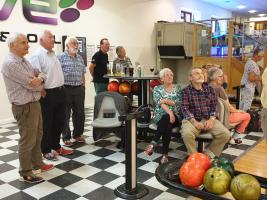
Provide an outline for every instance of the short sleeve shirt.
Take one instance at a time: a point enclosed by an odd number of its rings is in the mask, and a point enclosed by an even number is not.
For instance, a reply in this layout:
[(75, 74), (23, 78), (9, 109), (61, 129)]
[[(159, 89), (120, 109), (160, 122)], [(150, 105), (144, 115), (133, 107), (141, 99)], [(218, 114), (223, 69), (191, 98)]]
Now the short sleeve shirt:
[(181, 87), (178, 85), (174, 85), (174, 86), (171, 92), (166, 91), (163, 85), (158, 85), (160, 86), (156, 86), (153, 91), (153, 99), (155, 103), (155, 113), (154, 122), (156, 123), (160, 122), (159, 121), (166, 112), (161, 108), (160, 101), (163, 99), (169, 99), (175, 102), (175, 106), (172, 106), (168, 105), (168, 108), (173, 111), (175, 115), (179, 118), (181, 118), (178, 116), (180, 109), (181, 94), (182, 90)]
[(245, 85), (248, 88), (254, 88), (256, 87), (256, 83), (254, 82), (249, 81), (249, 74), (250, 72), (254, 72), (256, 75), (260, 76), (260, 71), (258, 66), (256, 62), (251, 59), (247, 61), (245, 65), (244, 73), (241, 80), (241, 85)]
[(109, 63), (108, 58), (108, 54), (106, 53), (104, 53), (100, 50), (93, 55), (91, 63), (95, 64), (95, 66), (93, 76), (93, 81), (97, 83), (108, 83), (109, 81), (108, 79), (103, 77), (106, 73), (107, 75), (107, 66)]
[(78, 86), (82, 84), (83, 82), (83, 74), (86, 73), (86, 67), (84, 64), (83, 58), (78, 54), (77, 53), (75, 57), (71, 57), (66, 51), (61, 55), (59, 56), (59, 60), (61, 64), (64, 76), (64, 84), (67, 85), (74, 86)]

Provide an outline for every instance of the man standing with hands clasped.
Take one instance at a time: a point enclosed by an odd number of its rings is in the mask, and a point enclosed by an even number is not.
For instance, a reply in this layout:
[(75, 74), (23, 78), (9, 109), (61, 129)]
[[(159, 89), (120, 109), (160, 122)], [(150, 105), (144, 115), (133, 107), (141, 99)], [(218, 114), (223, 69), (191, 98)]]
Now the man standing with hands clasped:
[(24, 57), (28, 52), (29, 47), (27, 38), (24, 34), (18, 33), (13, 33), (7, 40), (10, 52), (3, 63), (2, 72), (9, 100), (12, 105), (12, 111), (15, 119), (16, 119), (20, 135), (18, 152), (20, 165), (19, 170), (20, 175), (22, 178), (21, 180), (31, 183), (35, 183), (42, 182), (44, 178), (34, 175), (33, 170), (47, 171), (55, 167), (51, 164), (45, 164), (42, 160), (41, 147), (41, 143), (43, 132), (41, 109), (39, 101), (41, 96), (40, 92), (47, 77), (42, 73), (38, 73)]
[(43, 156), (45, 158), (48, 160), (54, 161), (58, 160), (57, 155), (66, 155), (73, 154), (73, 150), (66, 149), (60, 146), (60, 137), (63, 130), (65, 119), (66, 98), (64, 84), (64, 77), (60, 62), (59, 61), (53, 50), (55, 42), (54, 35), (50, 31), (46, 30), (40, 35), (40, 46), (30, 58), (30, 61), (33, 66), (38, 69), (46, 75), (47, 79), (44, 85), (45, 90), (43, 92), (43, 96), (40, 101), (41, 102), (43, 121), (43, 126), (44, 130), (43, 137), (41, 145)]
[(200, 68), (193, 68), (190, 73), (189, 77), (190, 83), (187, 87), (183, 89), (182, 94), (182, 98), (181, 109), (183, 114), (184, 120), (182, 120), (181, 134), (184, 142), (187, 148), (189, 154), (197, 152), (195, 138), (200, 134), (204, 132), (208, 132), (213, 135), (213, 140), (205, 151), (205, 152), (209, 157), (213, 158), (220, 155), (223, 149), (225, 144), (229, 141), (230, 135), (229, 131), (221, 122), (216, 119), (216, 112), (217, 98), (215, 92), (213, 88), (204, 83), (204, 74)]
[[(65, 44), (66, 49), (60, 57), (59, 55), (59, 60), (61, 64), (63, 70), (64, 78), (64, 83), (66, 95), (66, 117), (62, 134), (65, 146), (72, 146), (76, 142), (81, 143), (85, 143), (85, 139), (82, 136), (84, 129), (85, 115), (84, 111), (85, 91), (85, 79), (86, 67), (83, 59), (78, 53), (78, 41), (76, 37), (67, 37)], [(73, 133), (73, 138), (71, 141), (71, 131), (69, 125), (71, 112), (72, 110)]]

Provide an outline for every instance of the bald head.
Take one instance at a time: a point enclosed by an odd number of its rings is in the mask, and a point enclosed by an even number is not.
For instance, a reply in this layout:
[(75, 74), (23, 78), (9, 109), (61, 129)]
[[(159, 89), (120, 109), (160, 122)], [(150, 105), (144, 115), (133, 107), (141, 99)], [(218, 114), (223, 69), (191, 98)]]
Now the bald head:
[(54, 39), (54, 35), (50, 32), (52, 31), (46, 30), (44, 30), (40, 36), (40, 45), (42, 46), (49, 51), (53, 51), (52, 50), (54, 47), (55, 40)]

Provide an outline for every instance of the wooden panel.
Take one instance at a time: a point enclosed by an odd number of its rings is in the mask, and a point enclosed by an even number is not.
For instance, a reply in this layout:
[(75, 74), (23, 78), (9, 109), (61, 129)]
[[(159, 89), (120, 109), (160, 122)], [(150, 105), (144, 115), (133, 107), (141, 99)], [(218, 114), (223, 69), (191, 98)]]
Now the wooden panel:
[(234, 164), (235, 167), (237, 171), (245, 172), (258, 176), (262, 177), (267, 178), (267, 145), (265, 140), (263, 140), (250, 150), (244, 155), (237, 161)]
[(239, 86), (241, 82), (241, 80), (244, 70), (245, 62), (241, 61), (240, 61), (237, 59), (233, 57), (232, 56), (232, 61), (230, 69), (230, 72), (231, 80), (230, 84), (229, 84), (231, 88), (230, 88), (229, 92), (232, 93), (234, 92), (231, 89), (232, 87)]
[(193, 56), (192, 48), (193, 44), (193, 39), (192, 41), (193, 35), (193, 29), (194, 25), (189, 23), (185, 23), (184, 26), (184, 47), (186, 54), (186, 56)]
[(184, 24), (182, 23), (166, 23), (165, 26), (163, 38), (164, 42), (163, 41), (164, 45), (183, 45), (184, 43)]
[(210, 63), (212, 64), (216, 64), (220, 65), (224, 68), (228, 67), (227, 64), (228, 66), (227, 61), (227, 57), (196, 57), (195, 60), (195, 62), (193, 67), (200, 67), (204, 64)]

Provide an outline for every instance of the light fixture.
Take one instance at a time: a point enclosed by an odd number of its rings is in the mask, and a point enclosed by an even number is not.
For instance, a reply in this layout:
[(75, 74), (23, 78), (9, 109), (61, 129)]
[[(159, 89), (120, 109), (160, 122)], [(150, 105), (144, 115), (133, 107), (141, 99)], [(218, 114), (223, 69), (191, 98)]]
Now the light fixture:
[(263, 17), (267, 14), (262, 13), (257, 15), (260, 17)]
[(252, 13), (256, 13), (258, 11), (254, 10), (250, 10), (247, 12)]
[(239, 9), (243, 9), (247, 7), (244, 5), (240, 5), (236, 7)]
[(261, 21), (266, 21), (267, 19), (267, 17), (254, 17), (253, 19), (253, 17), (248, 20), (252, 22)]

